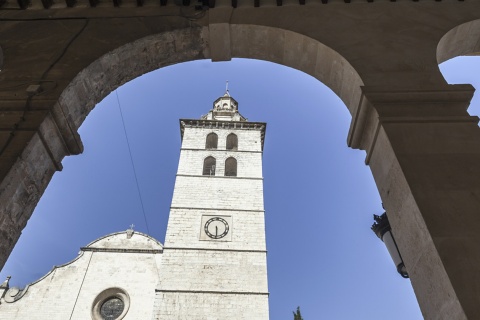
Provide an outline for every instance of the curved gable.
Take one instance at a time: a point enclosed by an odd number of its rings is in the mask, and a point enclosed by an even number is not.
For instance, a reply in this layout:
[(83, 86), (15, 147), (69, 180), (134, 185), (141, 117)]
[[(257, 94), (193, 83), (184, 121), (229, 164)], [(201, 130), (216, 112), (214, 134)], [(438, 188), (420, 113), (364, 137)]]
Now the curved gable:
[(128, 230), (126, 231), (113, 233), (100, 238), (88, 244), (87, 246), (82, 248), (83, 251), (135, 251), (139, 252), (146, 251), (153, 251), (159, 253), (163, 252), (163, 245), (156, 239), (143, 233)]

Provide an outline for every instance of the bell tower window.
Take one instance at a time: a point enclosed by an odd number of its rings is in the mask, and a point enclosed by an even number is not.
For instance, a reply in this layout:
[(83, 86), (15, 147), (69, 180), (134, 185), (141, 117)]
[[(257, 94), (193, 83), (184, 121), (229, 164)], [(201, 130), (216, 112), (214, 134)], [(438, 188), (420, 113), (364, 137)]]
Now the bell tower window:
[(203, 175), (215, 176), (216, 159), (214, 157), (210, 156), (204, 159), (203, 171)]
[(238, 138), (236, 134), (232, 133), (227, 136), (226, 149), (229, 150), (237, 150), (238, 146)]
[(237, 161), (235, 158), (231, 157), (229, 158), (227, 158), (225, 162), (225, 176), (237, 176)]
[(217, 149), (218, 142), (218, 138), (217, 134), (216, 134), (212, 132), (207, 135), (206, 142), (206, 149)]

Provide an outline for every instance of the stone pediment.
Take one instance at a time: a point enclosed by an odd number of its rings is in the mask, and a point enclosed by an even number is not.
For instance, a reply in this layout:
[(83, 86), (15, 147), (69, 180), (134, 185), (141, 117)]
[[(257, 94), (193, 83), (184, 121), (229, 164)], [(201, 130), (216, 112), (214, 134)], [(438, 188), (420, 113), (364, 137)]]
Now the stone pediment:
[(131, 230), (121, 232), (113, 233), (100, 238), (92, 242), (85, 247), (81, 248), (82, 251), (101, 251), (124, 252), (144, 252), (159, 253), (163, 252), (163, 245), (157, 240), (152, 237), (142, 233)]

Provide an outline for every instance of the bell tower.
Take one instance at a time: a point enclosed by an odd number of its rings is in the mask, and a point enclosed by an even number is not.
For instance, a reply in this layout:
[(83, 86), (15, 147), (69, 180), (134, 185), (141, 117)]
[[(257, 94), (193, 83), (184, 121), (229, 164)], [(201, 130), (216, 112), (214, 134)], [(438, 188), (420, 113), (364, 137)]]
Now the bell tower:
[(181, 320), (222, 320), (226, 319), (245, 320), (265, 320), (269, 319), (263, 193), (262, 154), (266, 123), (250, 122), (238, 112), (238, 102), (227, 92), (213, 103), (213, 109), (199, 119), (180, 119), (182, 143), (180, 156), (160, 271), (161, 279), (156, 290), (156, 319)]

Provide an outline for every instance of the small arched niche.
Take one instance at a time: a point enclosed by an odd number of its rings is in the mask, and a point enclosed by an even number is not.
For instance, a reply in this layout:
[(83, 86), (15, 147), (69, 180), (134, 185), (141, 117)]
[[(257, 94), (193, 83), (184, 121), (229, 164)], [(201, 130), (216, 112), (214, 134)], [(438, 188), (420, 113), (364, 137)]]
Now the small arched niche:
[(206, 143), (205, 148), (208, 149), (217, 149), (218, 143), (218, 138), (217, 134), (213, 133), (209, 133), (206, 138)]
[(233, 176), (233, 177), (237, 176), (237, 161), (235, 158), (231, 157), (230, 157), (226, 159), (225, 164), (225, 176)]
[(226, 149), (229, 150), (237, 150), (238, 146), (238, 138), (236, 134), (232, 133), (227, 136), (226, 145)]
[(210, 156), (204, 159), (203, 171), (203, 175), (214, 176), (215, 174), (216, 163), (216, 159), (214, 157)]

